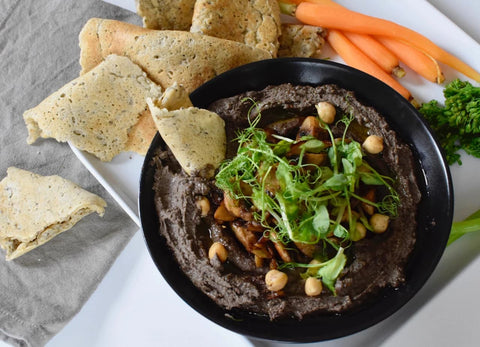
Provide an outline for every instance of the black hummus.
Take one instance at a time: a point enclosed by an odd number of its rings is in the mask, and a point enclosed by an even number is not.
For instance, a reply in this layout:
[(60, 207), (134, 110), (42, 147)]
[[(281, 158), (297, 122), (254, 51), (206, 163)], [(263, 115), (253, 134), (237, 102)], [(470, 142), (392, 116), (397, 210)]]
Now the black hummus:
[[(335, 284), (336, 295), (324, 288), (320, 296), (308, 296), (304, 294), (302, 280), (295, 271), (288, 272), (289, 282), (280, 295), (267, 289), (265, 283), (265, 275), (269, 268), (268, 264), (260, 268), (228, 228), (216, 222), (213, 216), (215, 209), (222, 200), (222, 193), (215, 185), (215, 181), (185, 174), (167, 147), (160, 148), (154, 160), (156, 167), (154, 188), (156, 206), (160, 225), (159, 232), (166, 240), (180, 267), (196, 286), (216, 303), (226, 309), (238, 309), (267, 316), (271, 319), (290, 317), (302, 318), (313, 313), (338, 313), (353, 308), (371, 298), (382, 288), (390, 286), (397, 287), (405, 281), (404, 267), (415, 244), (416, 212), (421, 196), (416, 182), (412, 151), (390, 128), (383, 117), (372, 108), (364, 106), (355, 98), (353, 93), (331, 84), (315, 87), (284, 85), (270, 86), (260, 91), (253, 91), (214, 102), (209, 108), (225, 120), (227, 137), (227, 158), (236, 154), (237, 146), (233, 140), (237, 135), (238, 130), (248, 127), (248, 114), (252, 104), (243, 102), (246, 97), (255, 100), (262, 115), (260, 127), (278, 120), (279, 115), (285, 118), (315, 114), (314, 105), (321, 101), (328, 101), (341, 111), (354, 113), (356, 125), (349, 136), (361, 143), (368, 134), (381, 135), (385, 144), (384, 150), (372, 160), (372, 165), (395, 178), (395, 187), (400, 199), (397, 217), (391, 220), (388, 231), (353, 243), (347, 250), (349, 260)], [(209, 247), (214, 242), (221, 242), (228, 249), (228, 260), (222, 263), (216, 258), (210, 260), (208, 256)], [(207, 197), (212, 205), (207, 215), (203, 217), (196, 201), (202, 197)]]

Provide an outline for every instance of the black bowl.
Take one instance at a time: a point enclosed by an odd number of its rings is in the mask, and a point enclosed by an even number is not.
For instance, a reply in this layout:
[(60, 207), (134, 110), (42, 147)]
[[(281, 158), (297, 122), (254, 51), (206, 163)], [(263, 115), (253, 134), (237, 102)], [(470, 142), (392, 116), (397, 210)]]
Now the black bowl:
[(441, 150), (431, 132), (414, 107), (399, 94), (380, 81), (355, 69), (337, 63), (321, 60), (286, 58), (261, 61), (236, 68), (220, 75), (195, 90), (190, 97), (195, 106), (205, 108), (215, 100), (235, 95), (248, 90), (260, 90), (267, 86), (285, 83), (315, 85), (332, 83), (353, 91), (361, 102), (377, 109), (405, 142), (411, 146), (416, 160), (419, 185), (423, 197), (419, 207), (418, 217), (417, 242), (406, 268), (406, 283), (398, 288), (387, 288), (381, 291), (374, 300), (362, 305), (354, 310), (340, 314), (316, 316), (299, 321), (294, 319), (271, 321), (267, 318), (246, 313), (235, 312), (235, 319), (195, 287), (179, 268), (159, 232), (152, 187), (154, 172), (151, 162), (155, 149), (163, 143), (158, 133), (153, 141), (145, 159), (140, 182), (139, 209), (145, 240), (154, 262), (165, 279), (181, 298), (193, 308), (210, 320), (228, 329), (247, 336), (280, 341), (301, 342), (321, 341), (345, 336), (367, 328), (381, 321), (399, 309), (415, 295), (431, 275), (444, 251), (451, 227), (453, 211), (453, 191), (449, 169)]

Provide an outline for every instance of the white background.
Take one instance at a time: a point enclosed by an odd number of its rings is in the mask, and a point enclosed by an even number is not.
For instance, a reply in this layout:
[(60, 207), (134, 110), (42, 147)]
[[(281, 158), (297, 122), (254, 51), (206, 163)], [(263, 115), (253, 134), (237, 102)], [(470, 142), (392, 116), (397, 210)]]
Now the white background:
[[(217, 326), (199, 315), (177, 297), (160, 276), (151, 259), (144, 243), (140, 230), (133, 238), (82, 310), (47, 346), (53, 347), (62, 346), (208, 346), (278, 346), (282, 344), (252, 341)], [(432, 277), (422, 291), (404, 308), (385, 321), (363, 332), (341, 339), (314, 344), (319, 347), (362, 346), (480, 346), (480, 318), (476, 315), (480, 306), (480, 275), (480, 235), (470, 235), (450, 246)], [(462, 0), (432, 0), (429, 1), (472, 37), (480, 43), (480, 1)], [(453, 168), (451, 173), (457, 178), (457, 185), (464, 187), (458, 181), (464, 180), (473, 181), (476, 177)], [(134, 0), (110, 0), (110, 2), (134, 11)], [(433, 28), (444, 24), (435, 20), (429, 21), (428, 13), (419, 17)], [(469, 201), (476, 203), (467, 214), (480, 207), (480, 199), (470, 197)], [(414, 19), (418, 14), (414, 5), (410, 10)], [(366, 11), (372, 3), (366, 0), (362, 5)], [(398, 3), (411, 4), (415, 1), (398, 1)], [(456, 215), (460, 216), (463, 212), (456, 210)], [(443, 44), (440, 37), (437, 43)], [(0, 347), (7, 344), (0, 342)]]

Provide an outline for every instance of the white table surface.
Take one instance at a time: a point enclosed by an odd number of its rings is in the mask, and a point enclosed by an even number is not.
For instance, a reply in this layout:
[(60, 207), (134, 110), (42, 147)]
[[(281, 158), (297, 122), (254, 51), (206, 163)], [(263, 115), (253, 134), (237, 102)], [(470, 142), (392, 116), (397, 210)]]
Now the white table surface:
[[(172, 290), (166, 290), (167, 297), (157, 295), (159, 286), (166, 286), (154, 265), (145, 246), (142, 234), (139, 230), (127, 246), (92, 296), (81, 310), (62, 331), (49, 342), (48, 347), (79, 346), (205, 346), (241, 346), (276, 347), (284, 344), (252, 341), (217, 326), (205, 319), (199, 319), (199, 326), (193, 327), (183, 325), (182, 315), (199, 315), (186, 305), (180, 305)], [(367, 330), (345, 338), (314, 344), (319, 347), (376, 346), (480, 346), (480, 317), (475, 314), (480, 306), (480, 276), (474, 277), (466, 275), (471, 267), (480, 268), (480, 237), (471, 237), (468, 241), (461, 240), (449, 247), (452, 251), (447, 250), (441, 261), (442, 273), (434, 272), (428, 284), (432, 287), (447, 282), (448, 293), (457, 293), (453, 297), (442, 290), (432, 298), (426, 297), (422, 292), (392, 317)], [(447, 16), (475, 40), (480, 43), (480, 0), (429, 0), (433, 5)], [(134, 10), (134, 0), (108, 0), (127, 9)], [(192, 339), (188, 332), (192, 329), (206, 331), (203, 340)], [(456, 247), (461, 247), (465, 255), (465, 259), (451, 259)], [(161, 323), (159, 318), (172, 312), (177, 312), (165, 327), (165, 318)], [(0, 341), (0, 347), (8, 345)]]

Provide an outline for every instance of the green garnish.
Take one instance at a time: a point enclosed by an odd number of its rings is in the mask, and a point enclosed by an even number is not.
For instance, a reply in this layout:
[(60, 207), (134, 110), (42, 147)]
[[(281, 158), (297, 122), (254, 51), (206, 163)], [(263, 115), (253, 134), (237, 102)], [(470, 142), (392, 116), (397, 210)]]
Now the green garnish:
[[(461, 157), (459, 151), (463, 149), (466, 153), (475, 157), (480, 158), (480, 87), (475, 87), (469, 82), (456, 79), (447, 85), (444, 89), (443, 93), (445, 97), (445, 106), (441, 107), (435, 99), (422, 105), (419, 110), (424, 116), (436, 135), (440, 144), (444, 150), (447, 162), (450, 166), (455, 163), (462, 164)], [(480, 209), (463, 221), (453, 222), (451, 230), (447, 246), (465, 234), (471, 232), (480, 231)]]
[[(353, 119), (353, 115), (344, 115), (339, 121), (345, 124), (345, 130), (341, 138), (335, 138), (330, 126), (320, 120), (320, 125), (330, 134), (330, 141), (325, 141), (309, 136), (296, 140), (274, 135), (276, 143), (267, 141), (267, 134), (263, 129), (257, 128), (261, 116), (259, 112), (253, 121), (249, 118), (250, 126), (239, 133), (237, 139), (239, 145), (236, 156), (222, 164), (215, 178), (217, 186), (236, 200), (243, 200), (252, 211), (254, 217), (265, 229), (264, 236), (275, 235), (275, 240), (287, 245), (292, 242), (307, 244), (320, 244), (323, 252), (314, 256), (322, 260), (322, 264), (314, 267), (319, 269), (311, 275), (322, 279), (326, 286), (335, 293), (334, 284), (346, 264), (346, 256), (342, 252), (356, 240), (356, 223), (363, 223), (368, 230), (372, 230), (365, 215), (356, 212), (352, 206), (353, 199), (372, 205), (381, 212), (392, 217), (396, 216), (399, 197), (392, 185), (393, 181), (390, 177), (380, 174), (366, 162), (360, 143), (346, 138), (347, 130)], [(387, 193), (381, 201), (373, 202), (363, 198), (358, 193), (359, 187), (364, 184), (384, 187)], [(324, 164), (318, 165), (307, 162), (307, 153), (327, 156)], [(307, 264), (284, 262), (281, 267), (312, 267)], [(297, 155), (293, 157), (289, 154), (293, 149), (297, 149)]]
[(453, 223), (447, 244), (447, 246), (449, 245), (464, 235), (468, 233), (473, 232), (480, 231), (480, 210), (478, 210), (462, 221), (458, 221)]
[(347, 259), (344, 253), (344, 248), (340, 247), (337, 252), (335, 256), (327, 261), (319, 263), (318, 262), (314, 263), (307, 264), (291, 262), (280, 265), (279, 269), (286, 268), (292, 268), (296, 267), (309, 268), (303, 275), (304, 278), (312, 277), (316, 277), (322, 280), (323, 283), (335, 294), (335, 290), (334, 286), (337, 278), (338, 278), (346, 263)]
[(423, 104), (419, 109), (429, 124), (436, 135), (440, 144), (444, 150), (447, 162), (450, 166), (455, 163), (462, 164), (461, 157), (458, 152), (463, 149), (468, 154), (480, 158), (480, 87), (476, 87), (466, 81), (461, 81), (457, 79), (448, 84), (443, 91), (445, 98), (445, 106), (438, 105), (438, 101), (434, 100)]

